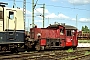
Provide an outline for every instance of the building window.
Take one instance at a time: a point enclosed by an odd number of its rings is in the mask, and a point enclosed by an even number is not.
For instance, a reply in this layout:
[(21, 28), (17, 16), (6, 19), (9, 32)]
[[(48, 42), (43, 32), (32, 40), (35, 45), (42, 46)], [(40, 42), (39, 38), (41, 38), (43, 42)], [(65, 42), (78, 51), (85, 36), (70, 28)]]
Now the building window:
[(4, 12), (0, 11), (0, 19), (3, 19), (3, 13)]
[(9, 19), (12, 19), (10, 20), (14, 19), (14, 12), (9, 11)]

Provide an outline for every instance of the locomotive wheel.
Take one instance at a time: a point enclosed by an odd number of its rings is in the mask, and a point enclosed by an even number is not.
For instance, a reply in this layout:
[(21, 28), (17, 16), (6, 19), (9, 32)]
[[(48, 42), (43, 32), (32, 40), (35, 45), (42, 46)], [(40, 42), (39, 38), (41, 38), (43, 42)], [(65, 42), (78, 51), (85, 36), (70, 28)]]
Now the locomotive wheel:
[(36, 45), (36, 47), (35, 47), (37, 51), (40, 51), (41, 50), (40, 45)]
[(76, 46), (72, 48), (75, 50), (77, 50), (77, 46)]
[(2, 51), (6, 51), (7, 49), (8, 48), (4, 46), (3, 48), (2, 46)]
[(10, 52), (14, 53), (18, 53), (19, 52), (17, 48), (14, 48), (10, 50), (12, 51)]
[(44, 50), (46, 48), (43, 46), (41, 46), (41, 50)]

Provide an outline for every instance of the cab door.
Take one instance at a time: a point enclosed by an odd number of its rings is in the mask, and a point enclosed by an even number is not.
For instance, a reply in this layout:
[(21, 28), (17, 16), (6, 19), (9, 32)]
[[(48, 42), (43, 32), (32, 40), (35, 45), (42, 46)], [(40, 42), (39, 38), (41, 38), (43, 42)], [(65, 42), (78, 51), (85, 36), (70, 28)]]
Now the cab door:
[(60, 33), (60, 46), (65, 47), (66, 46), (65, 42), (66, 44), (65, 38), (66, 40), (65, 33), (65, 28), (63, 27), (59, 27)]
[(72, 46), (73, 41), (72, 38), (71, 30), (69, 29), (67, 29), (66, 32), (66, 46)]
[(7, 25), (6, 23), (6, 29), (11, 30), (16, 30), (16, 10), (6, 9), (6, 13), (7, 17), (6, 21)]
[(77, 34), (77, 30), (73, 30), (72, 34), (74, 35), (72, 35), (73, 39), (72, 37), (73, 41), (73, 46), (77, 46), (78, 45)]
[(16, 16), (16, 10), (8, 9), (6, 9), (6, 29), (7, 33), (6, 31), (7, 36), (5, 37), (7, 37), (7, 41), (10, 42), (12, 40), (16, 41), (16, 25), (17, 21)]

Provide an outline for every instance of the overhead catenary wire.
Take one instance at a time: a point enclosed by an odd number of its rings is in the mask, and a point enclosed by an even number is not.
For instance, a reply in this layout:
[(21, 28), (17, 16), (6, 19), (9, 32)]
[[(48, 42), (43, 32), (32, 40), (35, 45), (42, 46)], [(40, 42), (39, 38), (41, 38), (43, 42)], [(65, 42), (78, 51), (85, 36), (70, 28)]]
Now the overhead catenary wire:
[[(24, 2), (22, 1), (17, 1), (17, 0), (14, 2)], [(28, 3), (33, 4), (30, 2), (25, 2)], [(10, 1), (14, 1), (12, 0), (7, 0)]]
[[(61, 19), (62, 20), (64, 18), (51, 18), (47, 17), (49, 18), (43, 17), (46, 19), (50, 18), (49, 19), (49, 20), (52, 19)], [(76, 22), (85, 23), (90, 23), (89, 21), (78, 21)], [(42, 17), (43, 14), (37, 10), (35, 9), (40, 15), (38, 15)], [(67, 19), (71, 21), (77, 21), (75, 20)], [(66, 20), (65, 18), (64, 20)], [(35, 15), (35, 17), (36, 17), (36, 16)]]
[(38, 0), (37, 0), (34, 6), (34, 9), (36, 7)]
[[(50, 18), (49, 19), (49, 20), (52, 19), (61, 19), (62, 20), (64, 18), (51, 18), (47, 17), (49, 18), (43, 17), (46, 19)], [(90, 23), (89, 21), (84, 22), (86, 21), (78, 21), (76, 22), (85, 23)], [(37, 10), (35, 9), (40, 15), (42, 18), (42, 13), (41, 13)], [(75, 20), (67, 19), (71, 21), (77, 21)], [(65, 18), (64, 20), (66, 20)]]
[[(49, 5), (45, 4), (45, 6), (50, 6), (58, 8), (62, 7), (60, 8), (72, 9), (82, 10), (86, 11), (90, 11), (90, 10), (86, 9), (79, 8), (75, 8), (75, 6), (73, 7), (64, 6), (54, 5)], [(31, 4), (33, 3), (30, 2), (25, 2)], [(37, 4), (37, 2), (35, 3), (38, 5), (43, 5), (41, 4)], [(24, 2), (22, 1), (15, 1), (18, 2)], [(7, 0), (10, 1), (14, 1), (12, 0)], [(39, 0), (37, 0), (37, 1), (38, 1)]]
[[(64, 18), (51, 18), (47, 17), (49, 18), (44, 17), (45, 19), (49, 19), (47, 18), (52, 19), (62, 19)], [(41, 18), (43, 14), (36, 9), (35, 10), (40, 14)], [(78, 21), (76, 22), (80, 22), (83, 23), (85, 22), (83, 21)], [(86, 22), (85, 23), (90, 23), (88, 21)], [(72, 19), (67, 19), (69, 20), (72, 21), (70, 20)], [(74, 21), (75, 21), (77, 20), (71, 20)], [(36, 16), (35, 15), (35, 17), (36, 17)], [(65, 20), (66, 19), (64, 19), (64, 20)]]
[(48, 6), (59, 7), (64, 8), (75, 9), (79, 10), (83, 10), (90, 11), (90, 10), (84, 9), (77, 8), (73, 7), (75, 8), (71, 7), (61, 6), (49, 5), (45, 5)]
[(38, 15), (42, 17), (44, 15), (42, 13), (35, 9), (40, 15)]
[[(65, 8), (76, 9), (81, 10), (90, 11), (90, 10), (77, 8), (73, 7), (75, 8), (71, 7), (60, 6), (50, 5), (45, 5), (47, 6), (58, 7)], [(85, 23), (90, 23), (88, 21), (86, 22), (80, 21), (76, 21), (78, 22)], [(40, 13), (40, 16), (42, 16), (42, 12), (41, 14), (40, 12), (35, 9), (38, 13)], [(22, 1), (17, 1), (17, 0), (14, 2), (24, 2)], [(36, 2), (37, 5), (43, 5), (41, 4), (37, 4), (37, 2), (38, 0)], [(28, 3), (33, 4), (30, 2), (25, 2)], [(12, 0), (7, 0), (10, 1), (14, 1)], [(44, 18), (48, 19), (45, 17), (44, 17)], [(51, 19), (53, 18), (48, 18)], [(55, 19), (54, 17), (53, 19)], [(57, 18), (56, 17), (56, 19), (57, 19)], [(59, 19), (59, 18), (58, 17), (58, 19)]]

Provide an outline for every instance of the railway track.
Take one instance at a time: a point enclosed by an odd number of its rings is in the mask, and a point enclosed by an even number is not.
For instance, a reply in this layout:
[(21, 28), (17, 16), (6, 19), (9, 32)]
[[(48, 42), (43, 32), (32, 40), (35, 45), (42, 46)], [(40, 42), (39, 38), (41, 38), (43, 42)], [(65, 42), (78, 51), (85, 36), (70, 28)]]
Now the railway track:
[(86, 49), (80, 48), (76, 49), (78, 50), (73, 50), (73, 52), (67, 52), (67, 50), (58, 50), (48, 51), (44, 51), (38, 52), (36, 51), (32, 52), (34, 51), (30, 52), (22, 52), (15, 54), (8, 54), (2, 55), (0, 56), (0, 60), (70, 60), (79, 59), (83, 57), (90, 55), (88, 54), (84, 54), (90, 50), (90, 48), (84, 48)]
[[(82, 55), (71, 58), (68, 60), (85, 60), (86, 57), (90, 56), (90, 54), (86, 55)], [(90, 60), (90, 59), (89, 58), (89, 60)]]

